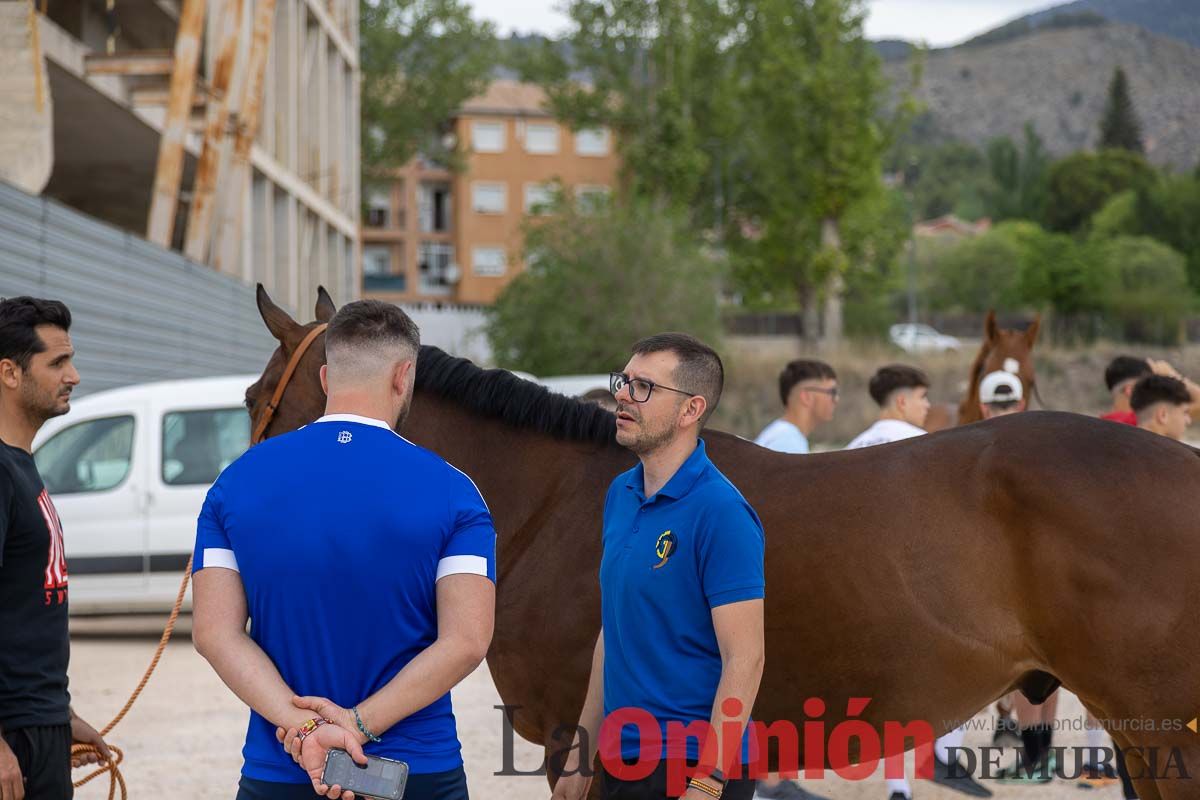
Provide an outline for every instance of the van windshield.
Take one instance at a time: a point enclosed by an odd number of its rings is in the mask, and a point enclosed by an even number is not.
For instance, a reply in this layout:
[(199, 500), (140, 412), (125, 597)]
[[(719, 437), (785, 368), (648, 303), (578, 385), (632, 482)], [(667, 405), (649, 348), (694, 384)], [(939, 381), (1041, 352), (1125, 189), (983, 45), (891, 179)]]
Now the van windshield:
[(34, 457), (47, 491), (52, 495), (105, 491), (117, 487), (127, 476), (131, 467), (134, 429), (134, 416), (117, 416), (85, 421), (67, 427), (50, 438), (36, 450)]

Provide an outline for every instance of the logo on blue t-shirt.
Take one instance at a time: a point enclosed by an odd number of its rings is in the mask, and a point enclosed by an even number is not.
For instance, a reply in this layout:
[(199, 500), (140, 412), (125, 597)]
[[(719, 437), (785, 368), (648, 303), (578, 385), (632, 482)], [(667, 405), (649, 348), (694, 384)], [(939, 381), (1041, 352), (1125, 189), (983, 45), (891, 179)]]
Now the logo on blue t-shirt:
[(657, 540), (655, 550), (655, 554), (661, 560), (653, 567), (656, 569), (663, 567), (677, 548), (677, 539), (670, 529), (660, 534)]

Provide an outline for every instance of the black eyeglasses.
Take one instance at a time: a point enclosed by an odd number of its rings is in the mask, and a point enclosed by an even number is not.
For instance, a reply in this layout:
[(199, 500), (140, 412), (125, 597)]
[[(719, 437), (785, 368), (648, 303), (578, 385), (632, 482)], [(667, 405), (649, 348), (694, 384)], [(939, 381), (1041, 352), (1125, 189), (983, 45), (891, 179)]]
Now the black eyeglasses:
[(678, 393), (690, 397), (696, 394), (653, 382), (649, 380), (640, 378), (631, 378), (623, 373), (610, 373), (610, 391), (615, 396), (628, 385), (630, 396), (635, 402), (644, 403), (648, 401), (654, 389), (657, 388)]
[(837, 399), (839, 395), (839, 387), (826, 388), (822, 388), (811, 386), (801, 386), (800, 391), (810, 391), (829, 395), (833, 399)]

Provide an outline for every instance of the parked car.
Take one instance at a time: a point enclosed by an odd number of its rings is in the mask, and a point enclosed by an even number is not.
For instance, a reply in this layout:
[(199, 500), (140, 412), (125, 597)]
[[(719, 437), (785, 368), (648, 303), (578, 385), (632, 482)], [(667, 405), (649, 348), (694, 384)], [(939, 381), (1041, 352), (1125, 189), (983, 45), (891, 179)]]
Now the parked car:
[(943, 334), (928, 325), (911, 323), (893, 324), (888, 331), (892, 343), (909, 353), (918, 353), (956, 351), (961, 350), (961, 343), (959, 339), (953, 336)]
[(69, 575), (71, 612), (81, 614), (162, 611), (171, 607), (194, 543), (196, 519), (208, 489), (222, 470), (247, 448), (250, 432), (243, 392), (259, 376), (245, 375), (142, 384), (101, 392), (74, 400), (69, 414), (47, 421), (34, 443), (34, 457), (62, 521)]
[[(208, 489), (222, 471), (248, 448), (251, 422), (243, 404), (245, 389), (259, 378), (255, 374), (141, 384), (92, 394), (73, 400), (70, 414), (47, 421), (34, 442), (34, 457), (62, 521), (70, 584), (70, 612), (77, 615), (150, 612), (164, 612), (172, 606), (194, 543), (196, 521)], [(544, 379), (521, 375), (554, 391), (584, 399), (608, 399), (608, 375), (572, 376)]]

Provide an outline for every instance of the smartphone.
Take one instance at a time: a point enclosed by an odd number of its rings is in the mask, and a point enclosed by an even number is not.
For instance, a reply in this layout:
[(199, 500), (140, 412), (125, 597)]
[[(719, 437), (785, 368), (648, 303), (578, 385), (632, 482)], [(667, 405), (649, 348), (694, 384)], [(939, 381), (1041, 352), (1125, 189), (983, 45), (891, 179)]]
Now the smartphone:
[(357, 797), (376, 798), (380, 800), (402, 800), (409, 771), (408, 764), (401, 761), (367, 755), (367, 765), (358, 765), (344, 749), (330, 749), (327, 754), (322, 780), (328, 786), (338, 785), (344, 790), (352, 791)]

